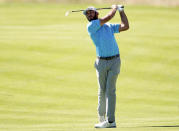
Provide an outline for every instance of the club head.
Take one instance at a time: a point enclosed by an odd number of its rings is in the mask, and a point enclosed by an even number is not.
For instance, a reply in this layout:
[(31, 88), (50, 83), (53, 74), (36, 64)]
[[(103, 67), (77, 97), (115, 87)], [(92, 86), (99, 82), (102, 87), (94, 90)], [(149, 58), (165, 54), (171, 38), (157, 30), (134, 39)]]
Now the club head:
[(65, 16), (68, 16), (70, 12), (68, 10), (65, 14)]

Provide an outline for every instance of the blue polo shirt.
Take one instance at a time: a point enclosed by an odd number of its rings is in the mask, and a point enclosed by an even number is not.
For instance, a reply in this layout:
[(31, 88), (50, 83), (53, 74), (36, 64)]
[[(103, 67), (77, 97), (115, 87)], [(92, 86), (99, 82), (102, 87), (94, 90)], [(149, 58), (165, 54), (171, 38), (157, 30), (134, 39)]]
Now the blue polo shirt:
[(100, 20), (99, 19), (90, 21), (87, 27), (88, 33), (90, 36), (92, 40), (96, 47), (96, 55), (102, 57), (106, 57), (113, 56), (119, 54), (119, 49), (116, 41), (114, 35), (114, 33), (119, 33), (119, 30), (120, 24), (113, 24), (107, 23), (101, 26), (100, 24)]

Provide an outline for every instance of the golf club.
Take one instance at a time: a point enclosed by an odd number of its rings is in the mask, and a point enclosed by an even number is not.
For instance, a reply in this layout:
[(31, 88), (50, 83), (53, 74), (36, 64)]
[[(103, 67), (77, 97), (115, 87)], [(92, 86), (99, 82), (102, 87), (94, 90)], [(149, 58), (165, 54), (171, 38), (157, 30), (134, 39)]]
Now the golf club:
[[(84, 11), (84, 9), (82, 10), (77, 10), (67, 11), (65, 14), (65, 16), (68, 16), (72, 11), (72, 13), (75, 12), (80, 12)], [(113, 8), (110, 7), (106, 7), (108, 8), (96, 8), (96, 10), (111, 9)], [(123, 8), (124, 8), (124, 6), (120, 7)]]

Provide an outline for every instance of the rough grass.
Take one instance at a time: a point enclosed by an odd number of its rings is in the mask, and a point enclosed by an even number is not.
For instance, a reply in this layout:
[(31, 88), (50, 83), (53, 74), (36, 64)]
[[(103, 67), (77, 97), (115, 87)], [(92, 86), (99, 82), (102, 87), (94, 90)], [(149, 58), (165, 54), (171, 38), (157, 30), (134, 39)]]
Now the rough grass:
[[(76, 131), (87, 131), (96, 130), (92, 127), (97, 121), (97, 114), (96, 110), (97, 104), (97, 85), (95, 71), (93, 67), (95, 57), (95, 48), (87, 33), (86, 28), (87, 21), (84, 16), (79, 13), (70, 14), (68, 18), (63, 16), (67, 10), (84, 8), (88, 5), (37, 4), (16, 4), (10, 3), (0, 5), (0, 101), (0, 131), (67, 131), (71, 130)], [(144, 6), (130, 6), (125, 8), (130, 22), (130, 30), (115, 36), (119, 44), (122, 61), (122, 71), (117, 84), (117, 97), (116, 120), (118, 128), (109, 130), (140, 131), (168, 131), (179, 130), (179, 60), (178, 52), (179, 48), (179, 35), (178, 14), (179, 8), (171, 8)], [(121, 21), (117, 14), (111, 22), (115, 23)], [(101, 16), (105, 15), (108, 11), (100, 11)]]
[(112, 5), (113, 4), (117, 4), (130, 5), (128, 4), (137, 5), (147, 5), (164, 6), (179, 6), (179, 1), (177, 0), (0, 0), (0, 2), (5, 2), (3, 3), (10, 2), (26, 2), (24, 3), (30, 2), (47, 3), (47, 2), (54, 3), (77, 3), (81, 4), (86, 3), (90, 4), (94, 3), (102, 5), (101, 4), (107, 3)]

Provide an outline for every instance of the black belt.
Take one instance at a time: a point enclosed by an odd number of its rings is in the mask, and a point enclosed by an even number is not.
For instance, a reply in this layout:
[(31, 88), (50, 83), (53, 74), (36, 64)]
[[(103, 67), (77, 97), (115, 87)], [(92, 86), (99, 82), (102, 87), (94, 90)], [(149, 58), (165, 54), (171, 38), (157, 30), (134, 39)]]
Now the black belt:
[(98, 59), (110, 60), (115, 58), (119, 57), (119, 54), (116, 55), (108, 57), (99, 57), (98, 55)]

